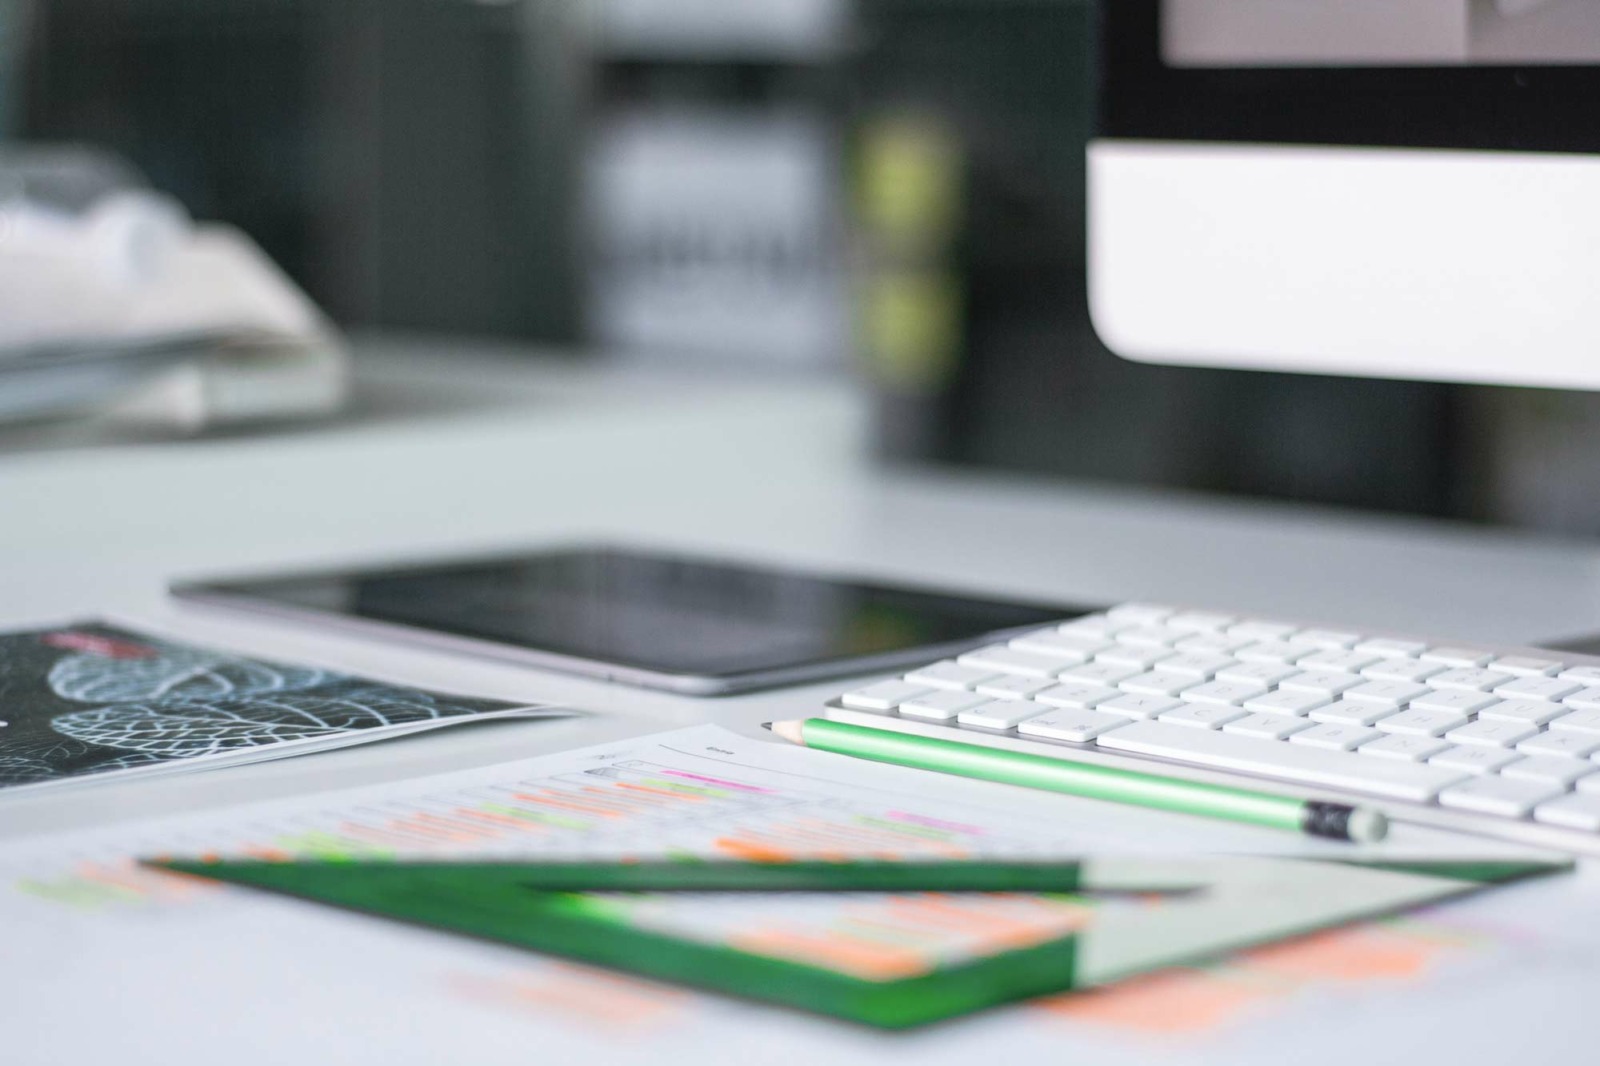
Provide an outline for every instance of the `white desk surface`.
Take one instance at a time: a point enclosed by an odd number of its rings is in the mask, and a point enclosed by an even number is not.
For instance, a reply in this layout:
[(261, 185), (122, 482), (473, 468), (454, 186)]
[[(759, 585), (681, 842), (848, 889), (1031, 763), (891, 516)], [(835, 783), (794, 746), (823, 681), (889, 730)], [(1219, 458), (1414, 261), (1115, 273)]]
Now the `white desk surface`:
[(485, 695), (567, 702), (597, 715), (563, 722), (494, 724), (260, 766), (0, 801), (0, 839), (479, 765), (712, 719), (747, 731), (768, 718), (801, 716), (841, 689), (839, 682), (722, 700), (699, 700), (179, 611), (163, 600), (164, 583), (182, 575), (376, 561), (600, 538), (1090, 605), (1145, 598), (1491, 642), (1526, 643), (1600, 628), (1600, 548), (1587, 543), (1309, 508), (962, 472), (886, 470), (867, 460), (868, 403), (837, 379), (784, 376), (683, 380), (643, 371), (602, 370), (486, 344), (392, 339), (362, 345), (361, 402), (355, 417), (328, 426), (182, 442), (104, 443), (0, 439), (0, 625), (19, 627), (98, 615), (164, 624), (187, 636), (428, 685), (470, 688)]

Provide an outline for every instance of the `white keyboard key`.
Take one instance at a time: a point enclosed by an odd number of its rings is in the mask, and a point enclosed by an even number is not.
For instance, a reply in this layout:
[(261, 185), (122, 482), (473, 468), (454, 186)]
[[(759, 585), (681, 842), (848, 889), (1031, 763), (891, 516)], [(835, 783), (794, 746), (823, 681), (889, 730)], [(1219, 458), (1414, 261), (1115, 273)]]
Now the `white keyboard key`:
[(1368, 727), (1396, 713), (1394, 708), (1369, 702), (1365, 703), (1346, 699), (1341, 699), (1328, 705), (1309, 711), (1309, 718), (1314, 722), (1353, 725)]
[(1024, 651), (1003, 645), (994, 645), (959, 656), (957, 661), (961, 664), (1020, 676), (1046, 678), (1055, 676), (1061, 672), (1082, 662), (1082, 655), (1076, 660)]
[(1370, 741), (1380, 739), (1384, 734), (1361, 726), (1333, 724), (1319, 724), (1294, 734), (1289, 739), (1289, 743), (1339, 751), (1350, 751)]
[(1129, 724), (1129, 719), (1095, 711), (1064, 708), (1050, 711), (1018, 723), (1017, 730), (1019, 735), (1054, 740), (1082, 743), (1090, 741), (1104, 733)]
[(1281, 740), (1293, 733), (1308, 728), (1310, 723), (1300, 718), (1278, 714), (1255, 713), (1227, 722), (1223, 727), (1224, 732), (1274, 741)]
[(1477, 712), (1480, 719), (1499, 719), (1520, 721), (1530, 725), (1542, 726), (1570, 712), (1561, 705), (1535, 700), (1524, 700), (1516, 699), (1490, 705)]
[(1587, 711), (1600, 710), (1600, 687), (1590, 687), (1568, 696), (1561, 701), (1565, 705), (1574, 709)]
[(1172, 648), (1142, 648), (1124, 645), (1114, 645), (1094, 656), (1095, 662), (1106, 663), (1143, 670), (1148, 670), (1164, 659), (1171, 658), (1176, 654)]
[(920, 668), (907, 675), (905, 680), (909, 683), (930, 688), (949, 690), (972, 690), (977, 684), (998, 677), (995, 671), (960, 665), (952, 659)]
[(1445, 736), (1454, 743), (1505, 748), (1515, 747), (1517, 743), (1539, 733), (1539, 728), (1515, 721), (1487, 719), (1476, 721), (1449, 731)]
[(1330, 698), (1317, 692), (1280, 689), (1245, 701), (1244, 708), (1252, 712), (1293, 716), (1305, 716), (1311, 710), (1331, 702)]
[(978, 694), (1001, 700), (1024, 700), (1050, 688), (1055, 685), (1055, 680), (1048, 678), (1038, 678), (1019, 675), (1006, 675), (993, 680), (980, 683), (975, 690)]
[(1463, 773), (1435, 766), (1369, 758), (1356, 754), (1306, 747), (1209, 730), (1194, 729), (1157, 721), (1137, 722), (1104, 735), (1095, 741), (1101, 748), (1172, 759), (1218, 769), (1263, 775), (1292, 781), (1415, 802), (1430, 801), (1442, 787), (1461, 779)]
[(1308, 671), (1298, 673), (1279, 682), (1279, 687), (1288, 690), (1316, 692), (1331, 698), (1363, 683), (1363, 679), (1356, 675), (1341, 672), (1323, 671)]
[(927, 687), (900, 680), (889, 680), (870, 685), (865, 688), (846, 693), (840, 699), (845, 706), (855, 709), (882, 712), (892, 711), (902, 703), (917, 697), (931, 694)]
[(1235, 660), (1225, 656), (1199, 653), (1186, 653), (1173, 656), (1163, 661), (1160, 666), (1161, 672), (1186, 674), (1195, 680), (1210, 680), (1218, 670), (1234, 664)]
[(1538, 805), (1534, 810), (1533, 815), (1536, 821), (1561, 827), (1590, 832), (1600, 831), (1600, 795), (1590, 793), (1563, 796)]
[(1228, 681), (1251, 682), (1270, 686), (1300, 671), (1295, 666), (1273, 662), (1234, 662), (1233, 664), (1217, 670), (1215, 676), (1217, 680)]
[(1600, 710), (1580, 710), (1561, 715), (1549, 722), (1549, 727), (1552, 731), (1581, 733), (1600, 736)]
[(1374, 680), (1413, 683), (1421, 682), (1448, 669), (1440, 664), (1407, 659), (1391, 659), (1384, 660), (1364, 668), (1361, 672), (1363, 677)]
[(1239, 706), (1249, 699), (1264, 694), (1268, 691), (1267, 686), (1258, 683), (1211, 681), (1185, 690), (1177, 696), (1184, 702)]
[(1233, 616), (1214, 612), (1198, 611), (1185, 611), (1174, 615), (1166, 620), (1166, 624), (1172, 628), (1194, 633), (1213, 633), (1222, 631), (1238, 620)]
[(1343, 692), (1342, 698), (1348, 700), (1373, 703), (1397, 709), (1401, 708), (1411, 700), (1428, 693), (1429, 688), (1407, 682), (1387, 681), (1368, 681)]
[(1577, 681), (1583, 684), (1591, 686), (1600, 685), (1600, 665), (1584, 665), (1567, 668), (1558, 675), (1563, 679)]
[(1449, 731), (1467, 725), (1469, 720), (1468, 716), (1451, 711), (1412, 708), (1387, 718), (1377, 725), (1385, 733), (1437, 737)]
[(1517, 699), (1540, 700), (1557, 702), (1581, 690), (1582, 686), (1577, 683), (1544, 676), (1523, 676), (1495, 687), (1494, 694), (1506, 699)]
[(1512, 675), (1482, 669), (1468, 668), (1457, 668), (1448, 670), (1429, 678), (1427, 684), (1430, 688), (1438, 690), (1457, 690), (1486, 692), (1513, 680)]
[(1488, 664), (1489, 668), (1503, 672), (1521, 676), (1555, 676), (1564, 669), (1565, 664), (1557, 660), (1522, 656), (1509, 656), (1495, 659)]
[(1309, 647), (1293, 645), (1282, 641), (1265, 641), (1246, 645), (1233, 653), (1236, 658), (1244, 662), (1272, 662), (1291, 663), (1313, 652)]
[(1107, 639), (1115, 632), (1128, 627), (1128, 623), (1119, 623), (1101, 615), (1091, 615), (1072, 620), (1058, 625), (1057, 629), (1061, 634), (1078, 637), (1086, 640)]
[(1191, 703), (1163, 713), (1159, 717), (1159, 721), (1193, 728), (1216, 729), (1228, 722), (1245, 717), (1245, 712), (1235, 706), (1224, 704)]
[(1495, 773), (1503, 767), (1518, 760), (1521, 756), (1501, 748), (1469, 745), (1455, 746), (1428, 759), (1428, 764), (1479, 775)]
[(900, 716), (935, 721), (946, 721), (956, 718), (959, 714), (982, 706), (992, 701), (987, 697), (964, 691), (938, 691), (902, 702), (898, 707)]
[(1289, 637), (1289, 642), (1311, 647), (1332, 650), (1351, 648), (1364, 638), (1359, 634), (1341, 631), (1314, 628), (1301, 630)]
[(1497, 697), (1481, 692), (1460, 689), (1432, 691), (1411, 701), (1410, 709), (1442, 710), (1465, 715), (1473, 714), (1500, 701)]
[(1381, 657), (1369, 654), (1350, 651), (1339, 651), (1327, 650), (1314, 653), (1298, 660), (1297, 665), (1303, 670), (1331, 671), (1357, 674), (1365, 667), (1380, 661)]
[(1128, 678), (1118, 683), (1117, 687), (1129, 693), (1146, 695), (1172, 697), (1197, 683), (1198, 679), (1189, 675), (1167, 672), (1164, 668)]
[(1481, 650), (1447, 646), (1431, 648), (1420, 655), (1420, 660), (1438, 663), (1449, 667), (1466, 668), (1482, 667), (1493, 659), (1493, 655)]
[(1118, 643), (1136, 646), (1151, 647), (1167, 647), (1189, 635), (1186, 631), (1175, 630), (1165, 626), (1144, 626), (1119, 631), (1114, 634), (1114, 640)]
[[(1009, 641), (1009, 647), (1017, 651), (1041, 655), (1064, 660), (1070, 664), (1084, 663), (1095, 654), (1094, 645), (1062, 634), (1052, 628), (1024, 635)], [(1109, 643), (1099, 642), (1107, 647), (1112, 647)]]
[(1100, 712), (1118, 715), (1128, 719), (1146, 719), (1155, 717), (1164, 712), (1183, 705), (1180, 700), (1164, 696), (1127, 693), (1098, 704), (1096, 708)]
[(1034, 695), (1035, 702), (1049, 706), (1083, 709), (1092, 709), (1105, 702), (1121, 695), (1116, 689), (1092, 683), (1068, 681), (1042, 690)]
[(1580, 778), (1587, 776), (1599, 769), (1594, 764), (1582, 760), (1550, 755), (1539, 755), (1524, 758), (1506, 766), (1501, 772), (1502, 777), (1539, 781), (1565, 788), (1569, 787)]
[(1417, 642), (1386, 638), (1378, 638), (1364, 641), (1356, 645), (1354, 651), (1370, 654), (1386, 659), (1397, 659), (1414, 658), (1428, 650), (1428, 644)]
[(1029, 700), (1002, 700), (990, 702), (960, 714), (957, 719), (960, 725), (991, 729), (1010, 729), (1020, 722), (1044, 713), (1049, 713), (1051, 709)]
[(1177, 613), (1176, 608), (1167, 605), (1141, 602), (1129, 602), (1112, 608), (1105, 614), (1111, 620), (1141, 626), (1157, 624)]
[(1523, 817), (1539, 805), (1562, 794), (1565, 789), (1535, 781), (1518, 780), (1497, 776), (1482, 776), (1446, 789), (1438, 796), (1442, 806), (1513, 818)]
[(1357, 750), (1362, 755), (1412, 762), (1421, 762), (1451, 747), (1448, 743), (1429, 736), (1394, 734), (1387, 734), (1361, 745)]
[(1174, 646), (1177, 651), (1205, 654), (1231, 656), (1238, 649), (1253, 643), (1246, 638), (1237, 638), (1218, 633), (1205, 633), (1191, 636), (1178, 641)]
[(1112, 687), (1129, 678), (1145, 672), (1135, 667), (1099, 661), (1072, 667), (1063, 671), (1060, 676), (1063, 681), (1075, 681)]
[(1248, 640), (1252, 642), (1260, 642), (1281, 641), (1298, 631), (1298, 627), (1288, 624), (1257, 620), (1246, 620), (1230, 626), (1227, 631), (1229, 636)]
[(1600, 750), (1600, 735), (1571, 732), (1545, 731), (1519, 742), (1516, 750), (1525, 755), (1549, 755), (1580, 759), (1585, 758)]

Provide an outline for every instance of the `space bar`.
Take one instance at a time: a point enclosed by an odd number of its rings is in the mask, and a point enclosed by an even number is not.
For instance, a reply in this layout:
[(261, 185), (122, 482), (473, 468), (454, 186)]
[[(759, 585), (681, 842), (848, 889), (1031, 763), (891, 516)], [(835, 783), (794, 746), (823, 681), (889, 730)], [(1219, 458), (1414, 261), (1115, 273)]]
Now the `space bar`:
[(1356, 754), (1293, 745), (1279, 741), (1262, 740), (1159, 722), (1136, 722), (1101, 735), (1096, 742), (1103, 749), (1167, 758), (1210, 768), (1237, 771), (1416, 802), (1430, 801), (1442, 788), (1468, 776), (1461, 772), (1422, 764), (1392, 761)]

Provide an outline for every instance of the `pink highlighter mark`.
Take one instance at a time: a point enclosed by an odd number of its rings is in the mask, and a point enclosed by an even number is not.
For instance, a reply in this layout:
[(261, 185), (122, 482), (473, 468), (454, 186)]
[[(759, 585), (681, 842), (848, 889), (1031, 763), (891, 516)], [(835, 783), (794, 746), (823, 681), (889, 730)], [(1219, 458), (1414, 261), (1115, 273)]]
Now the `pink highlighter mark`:
[(741, 791), (768, 794), (774, 794), (775, 790), (725, 780), (678, 770), (664, 770), (661, 775), (688, 779), (711, 785), (733, 789)]
[(980, 827), (938, 819), (903, 811), (888, 811), (885, 817), (931, 828), (942, 829), (977, 836), (986, 835), (985, 831)]
[(114, 659), (145, 659), (157, 657), (159, 651), (146, 645), (77, 631), (62, 631), (47, 634), (40, 638), (41, 642), (50, 647), (90, 653)]

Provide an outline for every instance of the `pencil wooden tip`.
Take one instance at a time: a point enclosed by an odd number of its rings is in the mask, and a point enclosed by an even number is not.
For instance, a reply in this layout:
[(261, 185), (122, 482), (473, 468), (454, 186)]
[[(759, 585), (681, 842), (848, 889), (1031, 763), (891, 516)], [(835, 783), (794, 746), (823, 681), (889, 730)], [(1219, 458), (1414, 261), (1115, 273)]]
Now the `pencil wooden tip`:
[(778, 721), (766, 723), (766, 727), (776, 735), (795, 744), (804, 745), (804, 741), (801, 721)]

